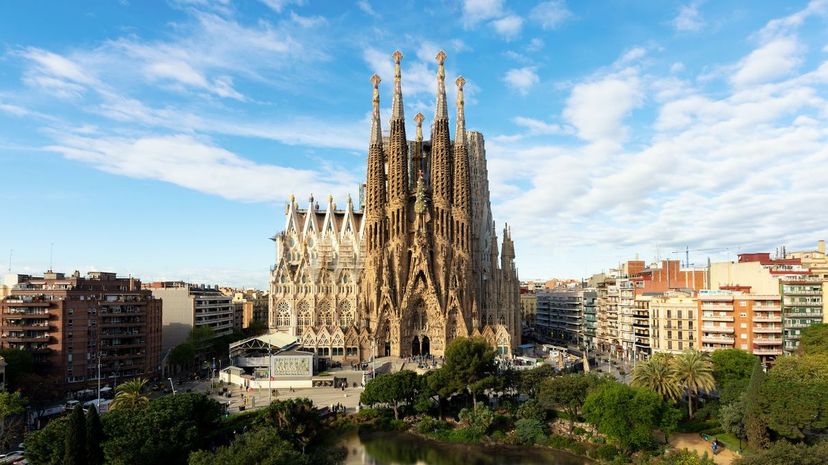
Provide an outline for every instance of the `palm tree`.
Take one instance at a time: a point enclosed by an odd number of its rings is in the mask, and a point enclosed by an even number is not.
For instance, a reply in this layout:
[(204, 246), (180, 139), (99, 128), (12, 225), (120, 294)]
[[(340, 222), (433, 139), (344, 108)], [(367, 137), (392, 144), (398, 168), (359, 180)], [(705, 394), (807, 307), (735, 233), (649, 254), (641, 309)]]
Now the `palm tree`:
[(116, 389), (117, 393), (110, 407), (111, 411), (124, 408), (131, 409), (144, 408), (149, 402), (149, 398), (141, 392), (143, 387), (148, 381), (142, 378), (137, 378), (121, 384)]
[(680, 398), (681, 392), (681, 387), (678, 381), (673, 359), (670, 355), (661, 353), (656, 353), (649, 360), (639, 363), (634, 370), (631, 384), (636, 387), (642, 387), (647, 388), (659, 394), (666, 400), (676, 400)]
[(693, 396), (697, 396), (702, 392), (712, 391), (715, 387), (715, 381), (713, 375), (713, 366), (712, 362), (707, 354), (694, 350), (688, 350), (675, 359), (675, 369), (679, 384), (684, 389), (688, 396), (688, 414), (691, 419), (693, 418), (692, 402)]

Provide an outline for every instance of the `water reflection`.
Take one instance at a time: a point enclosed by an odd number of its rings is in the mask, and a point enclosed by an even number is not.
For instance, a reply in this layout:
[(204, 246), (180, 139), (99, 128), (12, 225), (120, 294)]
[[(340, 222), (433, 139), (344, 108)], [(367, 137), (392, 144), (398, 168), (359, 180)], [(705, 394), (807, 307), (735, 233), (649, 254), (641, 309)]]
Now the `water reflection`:
[(488, 447), (438, 443), (426, 440), (410, 434), (402, 433), (359, 433), (353, 432), (343, 439), (343, 444), (349, 451), (344, 465), (580, 465), (591, 464), (588, 460), (562, 452), (514, 447)]

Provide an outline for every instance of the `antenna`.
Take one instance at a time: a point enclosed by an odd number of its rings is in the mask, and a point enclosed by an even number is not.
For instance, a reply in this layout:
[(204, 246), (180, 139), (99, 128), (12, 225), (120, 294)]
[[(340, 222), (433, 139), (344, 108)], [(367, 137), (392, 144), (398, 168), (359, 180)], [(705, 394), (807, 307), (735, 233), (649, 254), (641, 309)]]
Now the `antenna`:
[(49, 272), (52, 272), (53, 270), (53, 250), (54, 242), (50, 243), (50, 253), (49, 268)]
[(8, 272), (9, 273), (11, 273), (12, 265), (12, 258), (14, 249), (10, 249), (9, 255)]

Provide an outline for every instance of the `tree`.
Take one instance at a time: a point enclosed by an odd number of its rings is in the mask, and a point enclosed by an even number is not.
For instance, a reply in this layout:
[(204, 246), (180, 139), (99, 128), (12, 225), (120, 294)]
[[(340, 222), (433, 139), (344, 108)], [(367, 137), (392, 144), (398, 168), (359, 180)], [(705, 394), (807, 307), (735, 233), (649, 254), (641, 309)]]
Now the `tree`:
[(0, 357), (3, 357), (7, 364), (5, 372), (6, 380), (6, 390), (13, 391), (23, 388), (20, 378), (24, 375), (33, 372), (34, 368), (34, 360), (31, 352), (25, 350), (9, 348), (7, 349), (0, 349)]
[(0, 450), (4, 450), (12, 447), (18, 442), (22, 435), (24, 423), (22, 419), (27, 403), (27, 399), (23, 397), (19, 391), (15, 392), (10, 392), (0, 391)]
[(692, 404), (694, 396), (698, 396), (703, 392), (712, 391), (715, 387), (715, 381), (713, 377), (713, 372), (712, 363), (708, 355), (695, 350), (687, 350), (675, 359), (675, 368), (677, 378), (682, 389), (687, 393), (688, 399), (688, 415), (692, 420), (693, 416)]
[(292, 448), (290, 443), (280, 437), (279, 431), (275, 428), (267, 427), (240, 435), (230, 446), (221, 447), (213, 453), (204, 451), (199, 451), (191, 454), (188, 461), (188, 465), (246, 465), (251, 464), (274, 465), (302, 465), (310, 463), (309, 458)]
[(778, 358), (774, 367), (768, 373), (767, 379), (760, 388), (759, 403), (761, 407), (761, 414), (767, 423), (768, 427), (782, 437), (795, 441), (819, 437), (828, 430), (828, 356), (820, 354)]
[(110, 465), (148, 465), (162, 463), (172, 465), (180, 465), (185, 464), (190, 451), (206, 448), (212, 435), (219, 427), (222, 409), (219, 403), (201, 394), (183, 393), (173, 396), (165, 396), (151, 402), (145, 409), (123, 409), (111, 411), (102, 417), (106, 439), (104, 446), (105, 462)]
[(644, 387), (658, 393), (666, 400), (678, 400), (681, 396), (681, 388), (678, 381), (674, 360), (670, 355), (662, 353), (656, 353), (648, 360), (640, 363), (635, 367), (631, 384), (636, 387)]
[(777, 441), (768, 449), (749, 456), (743, 457), (733, 462), (733, 465), (823, 465), (828, 463), (828, 442), (820, 442), (812, 446), (808, 446), (804, 444), (793, 445), (785, 441)]
[(305, 448), (315, 440), (321, 426), (321, 417), (318, 411), (309, 399), (301, 398), (273, 402), (259, 414), (258, 424), (267, 427), (274, 427), (280, 432), (281, 438), (293, 444), (304, 452)]
[(123, 383), (116, 387), (116, 394), (114, 399), (110, 406), (110, 410), (127, 409), (137, 409), (146, 407), (149, 403), (149, 398), (141, 392), (148, 380), (141, 378), (136, 378)]
[(464, 338), (460, 337), (453, 340), (446, 349), (445, 362), (443, 367), (453, 386), (462, 386), (472, 394), (473, 405), (476, 406), (477, 395), (495, 384), (496, 371), (495, 360), (496, 351), (482, 338)]
[(724, 404), (737, 401), (746, 389), (752, 373), (754, 365), (758, 359), (754, 356), (745, 351), (737, 349), (724, 349), (714, 351), (711, 355), (711, 360), (713, 364), (713, 375), (715, 380), (720, 401)]
[(34, 465), (63, 465), (63, 460), (65, 449), (65, 440), (67, 432), (69, 428), (69, 417), (65, 416), (53, 420), (46, 424), (44, 428), (32, 432), (27, 435), (25, 439), (26, 449), (26, 458), (28, 462)]
[(739, 439), (739, 448), (742, 449), (742, 440), (746, 438), (745, 411), (744, 400), (724, 404), (719, 411), (719, 421), (723, 429), (727, 432), (731, 433)]
[(86, 463), (87, 455), (85, 446), (86, 444), (86, 422), (82, 406), (78, 403), (71, 413), (69, 418), (68, 429), (64, 441), (64, 448), (63, 465), (81, 465)]
[(399, 407), (404, 404), (412, 404), (417, 395), (417, 390), (419, 383), (417, 378), (417, 374), (409, 370), (403, 370), (398, 372), (382, 374), (371, 380), (366, 384), (365, 388), (360, 397), (360, 402), (368, 405), (385, 404), (389, 405), (393, 408), (395, 419), (399, 419)]
[(173, 365), (182, 366), (190, 366), (195, 363), (196, 355), (196, 349), (192, 342), (185, 342), (174, 347), (170, 354), (170, 360)]
[(763, 407), (761, 405), (762, 387), (766, 380), (766, 375), (761, 364), (757, 359), (745, 395), (744, 401), (745, 409), (745, 426), (746, 434), (750, 447), (754, 449), (762, 449), (766, 447), (768, 443), (767, 423), (764, 417)]
[(540, 366), (526, 371), (520, 372), (519, 377), (519, 391), (531, 397), (536, 397), (537, 391), (543, 382), (555, 376), (555, 370), (550, 364), (544, 364)]
[(538, 441), (539, 438), (542, 438), (544, 433), (543, 428), (543, 423), (537, 419), (525, 418), (515, 421), (515, 435), (517, 438), (519, 443), (527, 445), (531, 445)]
[(587, 396), (583, 409), (585, 418), (627, 453), (651, 446), (653, 442), (652, 431), (661, 424), (661, 417), (665, 411), (665, 404), (660, 395), (648, 389), (642, 388), (633, 388), (617, 382), (604, 383), (597, 387)]
[(104, 440), (103, 427), (96, 406), (91, 406), (88, 410), (86, 417), (86, 451), (87, 457), (86, 461), (87, 465), (103, 465), (104, 461), (103, 450), (103, 444)]
[(828, 354), (828, 324), (823, 323), (821, 324), (816, 324), (802, 330), (801, 335), (799, 349), (799, 353), (803, 355)]
[(33, 373), (27, 373), (20, 376), (21, 391), (28, 399), (30, 408), (35, 420), (38, 421), (45, 410), (54, 405), (62, 399), (64, 394), (61, 388), (60, 378), (56, 376), (44, 376)]
[(538, 399), (541, 405), (548, 409), (563, 409), (569, 418), (569, 430), (571, 435), (574, 429), (574, 424), (581, 411), (590, 390), (602, 382), (602, 379), (594, 375), (580, 373), (553, 377), (542, 382), (538, 389)]
[(489, 408), (481, 404), (479, 404), (471, 409), (465, 408), (460, 411), (459, 415), (459, 419), (467, 428), (471, 430), (477, 435), (481, 435), (485, 434), (494, 421), (494, 414)]
[(429, 371), (420, 377), (420, 393), (418, 403), (421, 409), (426, 407), (428, 399), (436, 398), (439, 418), (444, 418), (444, 405), (450, 396), (452, 396), (455, 392), (459, 392), (463, 389), (463, 385), (458, 383), (456, 379), (448, 374), (443, 366), (439, 369)]

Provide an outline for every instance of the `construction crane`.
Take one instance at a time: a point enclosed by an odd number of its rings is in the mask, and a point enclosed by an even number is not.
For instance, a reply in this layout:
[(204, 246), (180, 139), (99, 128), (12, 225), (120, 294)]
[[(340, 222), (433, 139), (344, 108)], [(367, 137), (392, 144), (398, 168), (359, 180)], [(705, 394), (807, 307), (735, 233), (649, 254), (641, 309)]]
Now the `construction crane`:
[[(686, 246), (684, 250), (673, 251), (672, 254), (685, 254), (685, 261), (684, 266), (689, 269), (689, 256), (691, 249), (689, 249), (689, 246)], [(721, 251), (725, 251), (729, 250), (734, 247), (719, 247), (717, 248), (696, 249), (692, 249), (693, 252), (704, 252)]]

